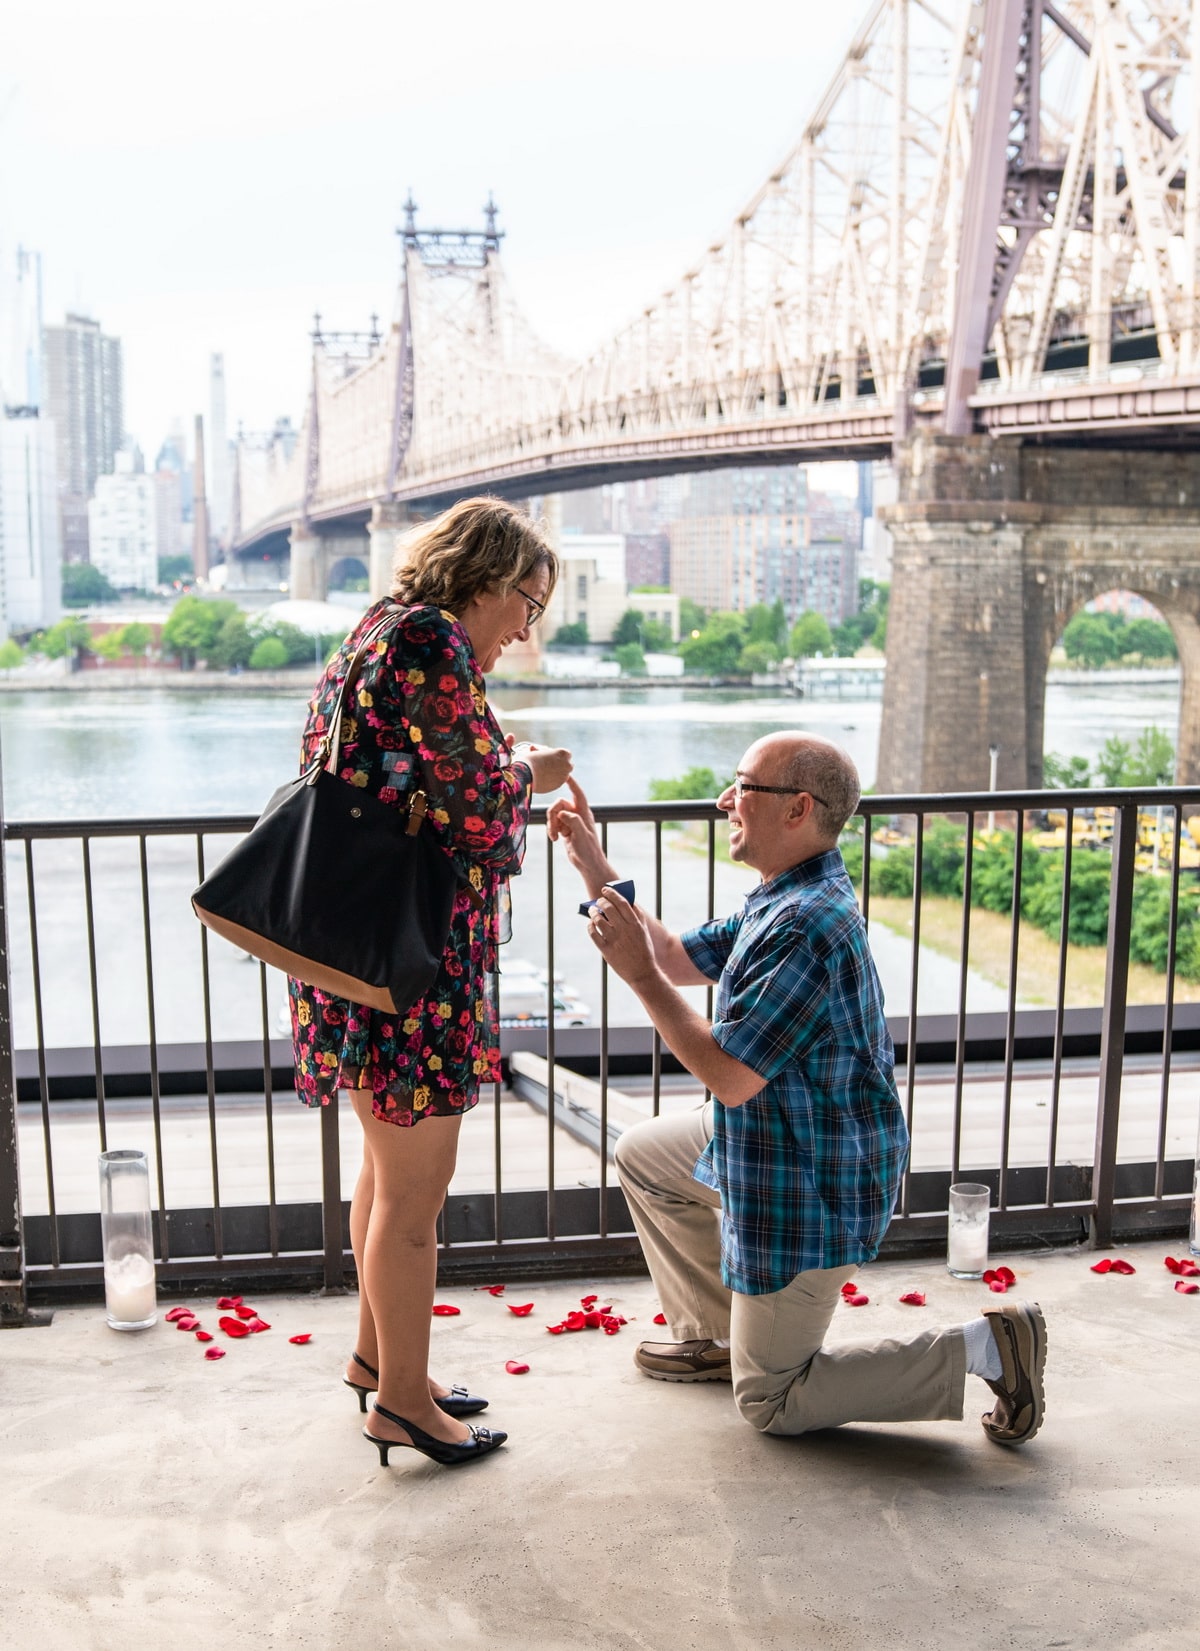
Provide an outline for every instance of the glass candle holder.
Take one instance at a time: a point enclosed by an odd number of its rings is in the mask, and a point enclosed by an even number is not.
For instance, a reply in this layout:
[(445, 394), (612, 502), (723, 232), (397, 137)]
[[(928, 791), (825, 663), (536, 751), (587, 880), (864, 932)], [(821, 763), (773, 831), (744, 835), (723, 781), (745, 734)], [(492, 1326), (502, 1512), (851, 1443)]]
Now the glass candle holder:
[(979, 1183), (956, 1183), (949, 1188), (949, 1210), (947, 1268), (952, 1277), (967, 1279), (980, 1279), (988, 1263), (988, 1234), (991, 1191), (987, 1185)]
[(139, 1150), (125, 1149), (102, 1152), (99, 1158), (101, 1226), (107, 1320), (110, 1327), (121, 1331), (145, 1329), (157, 1321), (156, 1285), (147, 1155)]

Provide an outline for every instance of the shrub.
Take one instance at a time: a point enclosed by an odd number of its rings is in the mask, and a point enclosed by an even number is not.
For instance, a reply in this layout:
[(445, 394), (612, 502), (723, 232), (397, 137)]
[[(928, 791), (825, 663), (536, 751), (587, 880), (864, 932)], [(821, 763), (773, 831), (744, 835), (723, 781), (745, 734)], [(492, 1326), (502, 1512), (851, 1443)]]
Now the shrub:
[(252, 669), (261, 670), (280, 669), (288, 664), (288, 652), (286, 646), (278, 637), (268, 636), (261, 639), (254, 647), (250, 655), (249, 664)]

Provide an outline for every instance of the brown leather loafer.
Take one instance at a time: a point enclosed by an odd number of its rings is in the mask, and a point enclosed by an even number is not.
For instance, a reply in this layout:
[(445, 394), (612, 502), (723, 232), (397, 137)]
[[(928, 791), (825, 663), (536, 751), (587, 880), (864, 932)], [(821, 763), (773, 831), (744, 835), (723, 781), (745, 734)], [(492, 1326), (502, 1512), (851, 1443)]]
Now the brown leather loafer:
[(634, 1356), (635, 1363), (642, 1372), (653, 1379), (677, 1382), (732, 1381), (729, 1347), (717, 1347), (710, 1339), (676, 1342), (644, 1342), (639, 1345)]
[(1000, 1444), (1011, 1445), (1025, 1442), (1037, 1433), (1044, 1416), (1043, 1376), (1047, 1341), (1044, 1317), (1037, 1302), (1007, 1302), (981, 1310), (988, 1320), (999, 1350), (1003, 1368), (1002, 1379), (986, 1383), (998, 1397), (993, 1410), (982, 1416), (982, 1426), (988, 1437)]

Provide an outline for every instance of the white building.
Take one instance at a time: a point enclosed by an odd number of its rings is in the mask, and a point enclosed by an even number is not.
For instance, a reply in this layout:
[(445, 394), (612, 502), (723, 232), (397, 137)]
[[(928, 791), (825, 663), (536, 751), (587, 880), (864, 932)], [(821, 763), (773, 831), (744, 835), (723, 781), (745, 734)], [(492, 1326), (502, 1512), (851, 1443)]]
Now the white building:
[[(580, 553), (577, 549), (589, 536), (564, 536), (560, 557), (559, 576), (543, 623), (547, 640), (553, 639), (561, 626), (580, 623), (586, 626), (588, 642), (608, 642), (629, 603), (626, 583), (623, 576), (607, 577), (609, 565), (606, 561), (600, 569), (594, 555)], [(624, 552), (624, 537), (614, 535), (621, 547), (622, 565)]]
[(152, 590), (157, 584), (158, 527), (157, 490), (153, 477), (135, 469), (132, 453), (118, 453), (115, 473), (97, 479), (94, 498), (88, 504), (90, 561), (118, 589)]
[(3, 636), (48, 627), (61, 617), (62, 561), (58, 507), (56, 442), (53, 424), (25, 410), (21, 415), (0, 417), (0, 632)]

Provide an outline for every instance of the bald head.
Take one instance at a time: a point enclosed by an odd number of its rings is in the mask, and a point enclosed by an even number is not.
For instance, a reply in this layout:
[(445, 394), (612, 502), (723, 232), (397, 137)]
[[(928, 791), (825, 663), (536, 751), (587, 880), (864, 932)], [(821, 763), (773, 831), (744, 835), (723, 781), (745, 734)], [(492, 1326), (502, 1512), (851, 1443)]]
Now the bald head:
[[(817, 736), (797, 731), (783, 731), (762, 737), (749, 750), (755, 753), (755, 773), (767, 771), (772, 775), (770, 782), (814, 797), (814, 821), (825, 839), (832, 845), (857, 807), (861, 795), (859, 775), (853, 762), (842, 748)], [(743, 761), (748, 767), (750, 752)]]

